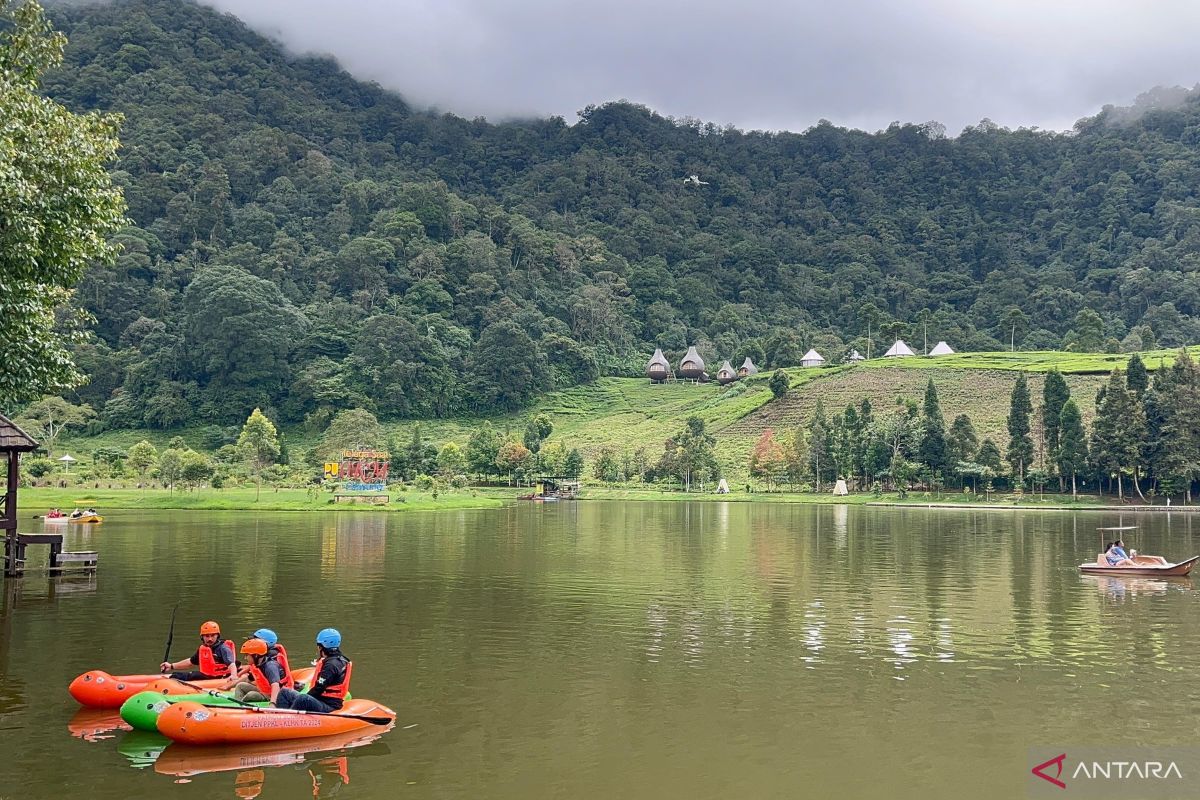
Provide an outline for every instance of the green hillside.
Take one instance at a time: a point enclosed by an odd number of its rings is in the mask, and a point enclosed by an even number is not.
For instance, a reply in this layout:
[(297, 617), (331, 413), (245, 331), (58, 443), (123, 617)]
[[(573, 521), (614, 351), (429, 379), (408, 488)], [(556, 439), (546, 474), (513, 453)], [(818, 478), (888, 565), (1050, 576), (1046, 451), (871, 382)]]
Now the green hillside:
[(91, 268), (73, 300), (96, 321), (73, 355), (91, 380), (68, 397), (94, 406), (108, 428), (186, 429), (237, 424), (257, 405), (285, 426), (316, 425), (339, 409), (358, 405), (389, 421), (505, 414), (530, 409), (544, 395), (606, 376), (635, 376), (654, 346), (674, 360), (692, 343), (711, 364), (748, 355), (767, 368), (795, 364), (810, 345), (834, 359), (866, 343), (925, 332), (961, 350), (998, 350), (1011, 339), (1025, 349), (1142, 350), (1200, 342), (1200, 100), (1184, 91), (1168, 112), (1154, 93), (1138, 100), (1138, 114), (1105, 109), (1068, 135), (979, 124), (949, 138), (935, 125), (896, 124), (874, 134), (822, 123), (802, 133), (743, 131), (664, 116), (623, 101), (587, 107), (573, 125), (559, 118), (493, 123), (416, 110), (399, 95), (354, 78), (330, 60), (292, 55), (228, 15), (185, 0), (122, 0), (53, 8), (54, 23), (69, 37), (65, 65), (46, 76), (44, 92), (70, 109), (121, 112), (121, 148), (111, 173), (128, 201), (131, 224), (115, 238), (124, 250), (115, 264)]
[[(787, 370), (793, 387), (785, 397), (775, 401), (767, 385), (770, 375), (762, 374), (730, 385), (677, 383), (655, 385), (642, 378), (601, 378), (593, 383), (547, 394), (527, 413), (384, 424), (398, 442), (407, 442), (415, 423), (436, 446), (452, 440), (464, 445), (473, 430), (485, 421), (519, 435), (528, 415), (546, 413), (555, 427), (549, 441), (579, 448), (589, 463), (602, 447), (618, 453), (643, 448), (652, 460), (661, 455), (664, 441), (679, 430), (689, 416), (700, 416), (715, 436), (717, 457), (725, 474), (736, 481), (745, 479), (750, 449), (765, 428), (785, 432), (805, 424), (819, 398), (831, 414), (868, 398), (878, 413), (905, 399), (920, 401), (929, 378), (936, 384), (947, 421), (962, 412), (970, 416), (981, 439), (989, 437), (1004, 447), (1006, 414), (1016, 371), (1028, 372), (1035, 409), (1041, 404), (1043, 373), (1055, 365), (1063, 373), (1088, 425), (1094, 416), (1094, 397), (1113, 367), (1124, 367), (1129, 356), (1043, 352), (958, 354), (939, 358), (878, 359), (853, 366)], [(206, 428), (192, 428), (181, 431), (128, 430), (107, 432), (97, 437), (72, 437), (63, 443), (82, 455), (102, 446), (126, 448), (145, 437), (161, 448), (173, 435), (181, 435), (192, 446), (203, 450)], [(286, 430), (289, 446), (297, 454), (316, 443), (316, 435), (297, 426)], [(1164, 351), (1145, 354), (1150, 369), (1173, 362), (1174, 353)]]

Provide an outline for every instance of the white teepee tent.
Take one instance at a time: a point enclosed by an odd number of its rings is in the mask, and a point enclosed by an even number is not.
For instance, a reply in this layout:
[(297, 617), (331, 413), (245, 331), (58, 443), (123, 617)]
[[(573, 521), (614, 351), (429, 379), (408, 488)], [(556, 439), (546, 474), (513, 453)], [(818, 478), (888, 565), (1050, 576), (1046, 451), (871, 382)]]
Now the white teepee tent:
[(914, 356), (914, 353), (904, 341), (898, 339), (885, 354), (884, 357), (899, 357)]
[(944, 341), (939, 341), (937, 345), (933, 348), (932, 348), (928, 354), (930, 356), (936, 356), (953, 354), (956, 352)]

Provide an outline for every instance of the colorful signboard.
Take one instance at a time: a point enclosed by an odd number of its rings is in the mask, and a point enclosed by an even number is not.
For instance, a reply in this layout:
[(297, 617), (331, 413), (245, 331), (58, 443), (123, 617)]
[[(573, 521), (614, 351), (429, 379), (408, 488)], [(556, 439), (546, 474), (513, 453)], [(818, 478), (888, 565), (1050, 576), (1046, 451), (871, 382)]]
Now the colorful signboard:
[(390, 464), (389, 455), (386, 451), (363, 450), (348, 450), (343, 452), (341, 462), (325, 462), (324, 467), (325, 480), (343, 482), (343, 488), (352, 491), (381, 491), (385, 490)]

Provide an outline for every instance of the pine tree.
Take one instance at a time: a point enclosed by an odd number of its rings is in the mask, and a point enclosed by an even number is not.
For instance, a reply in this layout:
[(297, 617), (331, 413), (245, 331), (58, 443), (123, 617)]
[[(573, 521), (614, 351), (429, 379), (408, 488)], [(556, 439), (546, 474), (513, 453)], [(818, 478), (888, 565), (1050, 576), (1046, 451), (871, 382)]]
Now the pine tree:
[(1130, 358), (1127, 365), (1126, 382), (1127, 389), (1139, 398), (1143, 396), (1147, 389), (1149, 381), (1148, 371), (1138, 353), (1133, 353)]
[(1191, 485), (1200, 474), (1200, 367), (1190, 357), (1187, 351), (1181, 349), (1166, 384), (1169, 393), (1162, 404), (1163, 416), (1159, 446), (1161, 468), (1171, 487), (1184, 492), (1187, 502), (1191, 503)]
[(809, 461), (814, 479), (816, 492), (821, 492), (821, 478), (830, 469), (831, 463), (829, 428), (822, 401), (818, 398), (809, 427), (808, 437), (809, 443)]
[(1057, 465), (1061, 476), (1070, 475), (1072, 496), (1077, 496), (1076, 473), (1086, 466), (1088, 457), (1087, 444), (1081, 416), (1077, 404), (1069, 398), (1064, 404), (1059, 419), (1060, 441), (1057, 450)]
[(948, 460), (945, 425), (935, 385), (930, 378), (925, 393), (923, 411), (923, 433), (919, 448), (919, 460), (928, 467), (936, 480), (936, 474), (946, 472)]
[[(1048, 465), (1057, 465), (1059, 459), (1061, 414), (1066, 402), (1070, 399), (1070, 390), (1064, 378), (1057, 369), (1052, 369), (1046, 376), (1043, 388), (1043, 424), (1045, 435)], [(1059, 474), (1060, 492), (1063, 488), (1063, 474)]]
[(1097, 394), (1097, 415), (1094, 423), (1090, 450), (1093, 463), (1103, 474), (1116, 477), (1118, 497), (1123, 500), (1123, 473), (1128, 470), (1135, 474), (1140, 455), (1140, 444), (1145, 432), (1145, 418), (1140, 405), (1126, 389), (1121, 370), (1117, 369), (1112, 372), (1109, 382)]
[(1007, 459), (1012, 469), (1017, 486), (1023, 486), (1026, 468), (1031, 464), (1033, 457), (1033, 445), (1030, 435), (1030, 416), (1032, 408), (1027, 381), (1024, 374), (1020, 374), (1014, 386), (1011, 396), (1010, 412), (1007, 419), (1007, 425), (1010, 438), (1007, 453)]

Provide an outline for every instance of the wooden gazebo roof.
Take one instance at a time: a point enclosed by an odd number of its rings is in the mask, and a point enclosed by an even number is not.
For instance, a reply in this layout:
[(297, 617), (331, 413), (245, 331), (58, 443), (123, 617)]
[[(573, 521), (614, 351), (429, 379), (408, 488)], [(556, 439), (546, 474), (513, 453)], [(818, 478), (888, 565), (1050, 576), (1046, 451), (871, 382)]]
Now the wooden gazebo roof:
[(29, 452), (38, 448), (40, 444), (5, 416), (0, 413), (0, 453), (17, 452)]

